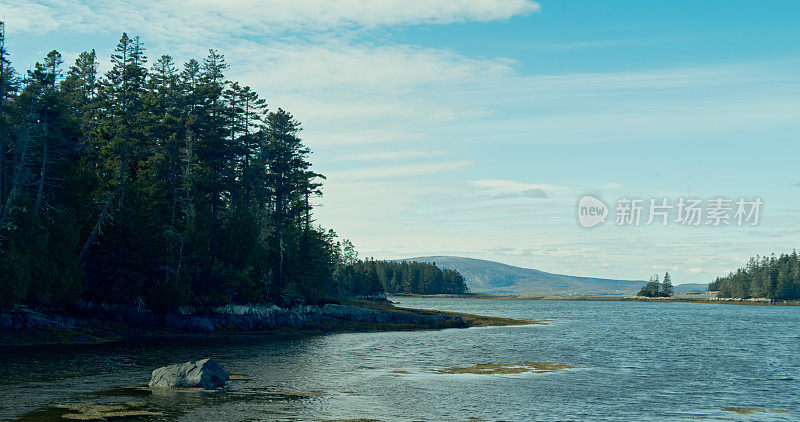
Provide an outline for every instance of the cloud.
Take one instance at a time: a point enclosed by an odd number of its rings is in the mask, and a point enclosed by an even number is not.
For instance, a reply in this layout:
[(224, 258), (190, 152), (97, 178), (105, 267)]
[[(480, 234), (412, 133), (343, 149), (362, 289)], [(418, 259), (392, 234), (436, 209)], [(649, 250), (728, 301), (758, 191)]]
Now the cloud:
[(547, 196), (543, 189), (539, 188), (533, 188), (531, 189), (525, 190), (522, 194), (523, 197), (534, 198), (546, 198)]
[(489, 194), (491, 198), (496, 199), (529, 198), (548, 198), (547, 190), (560, 190), (561, 188), (556, 186), (544, 184), (535, 184), (512, 181), (513, 180), (491, 179), (472, 180), (470, 184)]
[(474, 164), (474, 162), (466, 160), (454, 160), (456, 161), (434, 162), (401, 165), (385, 166), (354, 168), (345, 170), (331, 171), (327, 172), (326, 175), (329, 181), (346, 180), (357, 180), (361, 179), (372, 180), (402, 178), (427, 175), (450, 172), (464, 169)]
[(495, 191), (511, 192), (518, 191), (524, 191), (534, 189), (560, 189), (554, 185), (540, 184), (536, 184), (500, 179), (480, 179), (471, 181), (470, 183), (475, 186), (489, 189)]
[(492, 196), (493, 199), (502, 199), (525, 198), (547, 198), (548, 196), (544, 190), (540, 188), (533, 188), (520, 192), (510, 192), (497, 194)]
[(224, 50), (231, 65), (231, 75), (267, 95), (271, 103), (292, 111), (306, 126), (305, 138), (313, 148), (325, 145), (347, 145), (405, 143), (434, 136), (439, 126), (467, 118), (477, 118), (490, 114), (480, 102), (463, 102), (454, 96), (462, 87), (484, 79), (501, 79), (514, 73), (513, 63), (506, 59), (473, 59), (446, 50), (404, 45), (375, 45), (368, 43), (353, 43), (349, 40), (337, 39), (314, 43), (302, 41), (297, 43), (278, 42), (254, 46), (250, 41)]
[(791, 226), (785, 229), (785, 232), (788, 233), (793, 233), (800, 232), (800, 224), (792, 226)]
[(334, 157), (331, 161), (394, 161), (443, 155), (445, 151), (401, 150), (393, 151), (379, 150), (366, 152), (356, 153)]
[(501, 247), (497, 246), (499, 247), (495, 247), (487, 249), (486, 250), (486, 251), (494, 253), (501, 253), (512, 252), (516, 250), (516, 248)]
[(220, 34), (258, 36), (289, 31), (339, 31), (358, 28), (368, 28), (426, 24), (447, 24), (460, 22), (501, 20), (538, 11), (541, 7), (531, 0), (479, 0), (461, 1), (439, 0), (209, 0), (202, 1), (186, 0), (141, 0), (134, 4), (121, 0), (96, 1), (92, 0), (65, 1), (61, 0), (40, 1), (20, 0), (3, 5), (10, 24), (23, 31), (73, 31), (89, 33), (114, 27), (118, 30), (125, 27), (147, 32), (153, 36), (194, 35), (196, 39), (207, 39)]
[[(470, 58), (445, 49), (438, 49), (407, 45), (377, 45), (365, 42), (355, 43), (348, 39), (332, 38), (321, 40), (285, 42), (273, 41), (263, 43), (243, 42), (237, 46), (226, 49), (225, 54), (236, 60), (243, 76), (250, 76), (256, 79), (268, 78), (271, 84), (297, 91), (315, 92), (324, 98), (343, 95), (348, 98), (358, 97), (364, 94), (378, 95), (387, 93), (400, 94), (410, 88), (420, 86), (451, 86), (467, 80), (501, 77), (513, 73), (513, 62), (507, 59), (480, 59)], [(320, 89), (334, 89), (320, 92)]]
[(691, 268), (689, 271), (690, 274), (698, 274), (703, 272), (703, 269), (701, 268)]
[(621, 189), (623, 186), (623, 184), (615, 182), (611, 182), (613, 183), (608, 183), (596, 185), (590, 185), (590, 187), (597, 189)]

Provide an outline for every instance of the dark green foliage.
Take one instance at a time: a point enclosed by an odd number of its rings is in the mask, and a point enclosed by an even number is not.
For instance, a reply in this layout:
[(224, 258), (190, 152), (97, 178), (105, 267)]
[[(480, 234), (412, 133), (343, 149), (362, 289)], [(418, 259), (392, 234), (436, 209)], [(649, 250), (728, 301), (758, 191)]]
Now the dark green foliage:
[(266, 102), (249, 88), (224, 78), (227, 65), (222, 55), (212, 50), (203, 61), (189, 60), (180, 71), (170, 56), (161, 56), (148, 68), (144, 45), (137, 38), (123, 34), (111, 58), (111, 69), (100, 76), (95, 51), (80, 53), (74, 65), (63, 71), (60, 53), (52, 51), (20, 80), (7, 59), (4, 34), (0, 25), (0, 276), (0, 303), (66, 303), (80, 300), (140, 304), (160, 309), (188, 303), (201, 307), (236, 302), (274, 301), (283, 303), (314, 302), (342, 293), (381, 291), (382, 283), (375, 282), (376, 264), (362, 275), (373, 281), (365, 285), (353, 278), (344, 290), (334, 277), (354, 253), (350, 242), (337, 242), (335, 233), (313, 225), (313, 200), (321, 194), (321, 175), (311, 171), (310, 152), (299, 137), (300, 123), (284, 109), (268, 112)]
[[(468, 289), (463, 276), (456, 270), (438, 268), (435, 263), (386, 261), (359, 261), (353, 265), (351, 271), (360, 275), (360, 279), (367, 280), (360, 284), (374, 292), (382, 289), (391, 294), (397, 293), (416, 294), (460, 294), (467, 293)], [(369, 294), (362, 291), (360, 294)]]
[(673, 295), (674, 293), (674, 289), (673, 285), (671, 281), (671, 277), (668, 272), (666, 272), (662, 281), (661, 286), (661, 291), (664, 295), (668, 297)]
[(652, 276), (648, 282), (637, 294), (637, 296), (650, 297), (669, 297), (674, 294), (674, 290), (669, 273), (665, 273), (663, 282), (659, 282), (659, 275)]
[(746, 267), (741, 268), (725, 277), (718, 278), (713, 282), (709, 284), (709, 291), (718, 291), (718, 297), (747, 298), (765, 298), (783, 300), (789, 300), (800, 299), (800, 258), (795, 250), (790, 254), (783, 254), (778, 257), (773, 256), (760, 258), (759, 257), (751, 258)]

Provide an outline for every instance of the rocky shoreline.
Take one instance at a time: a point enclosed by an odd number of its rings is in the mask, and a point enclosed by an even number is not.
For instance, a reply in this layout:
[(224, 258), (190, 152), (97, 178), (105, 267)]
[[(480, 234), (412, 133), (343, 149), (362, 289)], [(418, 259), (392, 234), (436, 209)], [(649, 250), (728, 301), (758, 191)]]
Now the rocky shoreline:
[(13, 346), (51, 344), (96, 343), (138, 338), (178, 335), (198, 335), (207, 336), (258, 333), (368, 331), (436, 329), (494, 325), (517, 325), (535, 323), (535, 321), (519, 320), (434, 311), (397, 308), (389, 302), (361, 300), (344, 304), (302, 305), (286, 308), (272, 304), (232, 305), (212, 308), (200, 314), (189, 309), (181, 309), (175, 312), (158, 312), (133, 306), (102, 304), (81, 304), (66, 311), (62, 309), (37, 309), (21, 306), (0, 310), (0, 346)]

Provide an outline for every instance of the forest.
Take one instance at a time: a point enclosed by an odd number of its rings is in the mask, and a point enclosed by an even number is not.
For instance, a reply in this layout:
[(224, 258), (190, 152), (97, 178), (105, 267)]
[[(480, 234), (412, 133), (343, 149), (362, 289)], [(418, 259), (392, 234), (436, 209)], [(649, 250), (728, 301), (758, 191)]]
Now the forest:
[[(456, 270), (440, 268), (434, 263), (399, 261), (386, 261), (367, 260), (358, 261), (353, 265), (346, 268), (338, 278), (342, 280), (343, 285), (354, 285), (362, 289), (379, 287), (389, 294), (463, 294), (469, 292), (464, 277)], [(366, 295), (368, 291), (355, 291), (354, 293)], [(350, 284), (348, 280), (355, 280)]]
[[(0, 303), (66, 304), (84, 301), (142, 304), (157, 309), (189, 303), (201, 306), (269, 301), (282, 304), (321, 301), (327, 298), (392, 290), (428, 292), (440, 285), (450, 287), (458, 278), (452, 272), (418, 268), (407, 276), (378, 261), (359, 261), (353, 245), (315, 223), (313, 209), (322, 192), (324, 176), (313, 171), (309, 151), (300, 138), (301, 125), (287, 110), (268, 108), (267, 101), (249, 87), (225, 78), (228, 66), (222, 54), (211, 49), (207, 57), (179, 65), (167, 54), (150, 61), (141, 39), (123, 34), (110, 58), (109, 71), (99, 74), (100, 62), (94, 50), (81, 53), (68, 68), (58, 51), (51, 51), (22, 76), (15, 71), (9, 58), (4, 29), (0, 22)], [(421, 275), (434, 277), (431, 282), (419, 280)]]
[(764, 298), (780, 300), (789, 300), (800, 299), (800, 258), (796, 250), (789, 254), (781, 254), (778, 258), (774, 255), (767, 257), (752, 257), (745, 268), (741, 268), (725, 277), (718, 278), (713, 282), (709, 284), (709, 291), (718, 291), (718, 297), (743, 298)]

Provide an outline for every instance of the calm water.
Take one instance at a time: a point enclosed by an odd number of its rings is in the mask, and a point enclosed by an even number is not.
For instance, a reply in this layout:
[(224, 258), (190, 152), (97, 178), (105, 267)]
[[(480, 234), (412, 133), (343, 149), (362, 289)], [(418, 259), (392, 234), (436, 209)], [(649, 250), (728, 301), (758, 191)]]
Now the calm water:
[[(333, 334), (329, 335), (124, 345), (41, 349), (23, 354), (0, 351), (0, 419), (26, 417), (35, 421), (55, 415), (48, 407), (59, 403), (145, 401), (150, 409), (165, 413), (162, 420), (324, 420), (370, 418), (381, 420), (620, 420), (800, 420), (800, 308), (698, 304), (444, 299), (401, 299), (403, 306), (460, 311), (497, 316), (554, 319), (547, 325), (416, 332)], [(233, 381), (221, 392), (132, 395), (112, 388), (147, 381), (153, 367), (211, 356), (217, 358), (227, 370), (248, 375), (253, 381)], [(580, 369), (540, 374), (498, 375), (440, 375), (434, 370), (485, 363), (511, 363), (520, 361), (561, 361), (579, 365)], [(743, 415), (720, 410), (727, 407), (752, 407), (766, 410), (762, 413)], [(408, 371), (403, 376), (391, 371)]]

